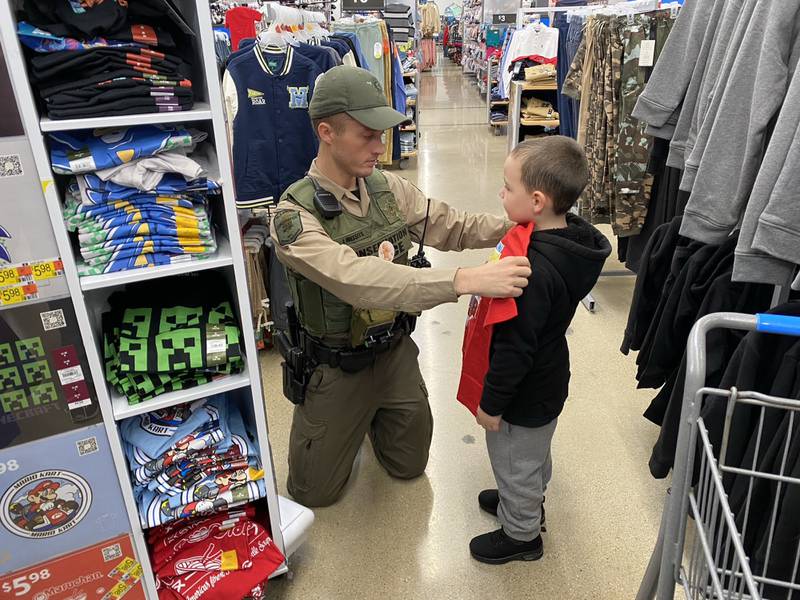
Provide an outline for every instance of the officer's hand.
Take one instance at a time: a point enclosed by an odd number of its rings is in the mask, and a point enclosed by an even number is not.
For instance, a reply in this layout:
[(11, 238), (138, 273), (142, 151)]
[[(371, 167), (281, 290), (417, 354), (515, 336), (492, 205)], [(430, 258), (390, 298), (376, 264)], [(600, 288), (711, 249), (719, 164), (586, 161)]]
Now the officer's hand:
[(527, 257), (506, 257), (499, 261), (487, 263), (479, 267), (461, 269), (457, 272), (454, 282), (455, 291), (458, 295), (469, 294), (474, 294), (484, 297), (517, 297), (521, 295), (523, 290), (528, 284), (528, 279), (531, 274), (530, 264)]
[(486, 431), (497, 432), (500, 430), (501, 415), (491, 416), (486, 413), (479, 407), (478, 408), (476, 418), (477, 423), (483, 427)]

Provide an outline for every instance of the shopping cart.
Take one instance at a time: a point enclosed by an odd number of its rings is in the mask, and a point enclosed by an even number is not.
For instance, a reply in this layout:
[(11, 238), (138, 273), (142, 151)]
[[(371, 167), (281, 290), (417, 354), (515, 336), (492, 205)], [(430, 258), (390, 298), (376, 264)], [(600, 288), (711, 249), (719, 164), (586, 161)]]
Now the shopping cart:
[[(748, 315), (733, 313), (716, 313), (701, 318), (693, 328), (688, 341), (686, 382), (671, 490), (667, 493), (658, 540), (637, 596), (637, 600), (674, 600), (676, 584), (682, 588), (687, 599), (760, 599), (770, 597), (800, 600), (800, 585), (794, 584), (800, 563), (800, 542), (789, 559), (795, 561), (792, 575), (782, 580), (767, 576), (778, 517), (778, 505), (789, 486), (800, 485), (800, 479), (786, 475), (789, 440), (785, 441), (779, 472), (758, 471), (759, 448), (771, 442), (763, 428), (766, 411), (784, 411), (789, 421), (789, 438), (794, 430), (794, 419), (800, 419), (800, 401), (750, 392), (705, 388), (707, 333), (713, 329), (724, 328), (800, 336), (800, 318), (768, 314)], [(766, 541), (766, 556), (758, 556), (763, 567), (754, 573), (743, 544), (755, 485), (760, 480), (771, 480), (772, 497), (768, 505), (771, 513)], [(758, 420), (752, 464), (734, 466), (726, 464), (731, 426), (735, 411), (751, 406)], [(728, 399), (721, 447), (717, 455), (709, 439), (709, 433), (700, 411), (704, 396), (720, 396)], [(745, 477), (747, 493), (744, 505), (737, 516), (732, 512), (723, 483), (723, 475)], [(688, 518), (691, 513), (693, 519), (691, 547), (685, 552)], [(746, 527), (739, 532), (736, 517)], [(693, 487), (692, 478), (699, 473)]]

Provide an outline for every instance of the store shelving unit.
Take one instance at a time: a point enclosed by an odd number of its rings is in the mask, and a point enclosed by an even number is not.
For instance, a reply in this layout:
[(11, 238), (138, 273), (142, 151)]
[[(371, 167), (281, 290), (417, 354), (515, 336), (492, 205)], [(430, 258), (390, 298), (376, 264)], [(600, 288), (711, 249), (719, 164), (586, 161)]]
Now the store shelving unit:
[(479, 59), (481, 51), (480, 32), (484, 12), (484, 4), (483, 0), (465, 0), (460, 24), (462, 29), (462, 72), (466, 75), (474, 75), (479, 76)]
[[(497, 57), (493, 57), (488, 60), (489, 67), (489, 71), (488, 75), (491, 79), (490, 83), (486, 86), (485, 94), (487, 109), (487, 120), (490, 128), (496, 136), (501, 135), (503, 127), (507, 127), (509, 122), (507, 117), (505, 121), (492, 121), (491, 117), (493, 109), (505, 110), (508, 115), (509, 100), (492, 100), (492, 90), (500, 81), (496, 78), (492, 77), (492, 66), (500, 62)], [(499, 76), (499, 67), (498, 69), (498, 78)]]
[(145, 269), (131, 270), (101, 275), (89, 276), (80, 278), (80, 286), (82, 290), (87, 291), (112, 287), (117, 287), (121, 285), (204, 270), (228, 267), (232, 266), (234, 260), (232, 254), (229, 239), (220, 236), (217, 240), (218, 249), (214, 256), (201, 260), (197, 260)]
[(509, 123), (507, 137), (508, 143), (507, 147), (509, 152), (519, 143), (521, 127), (539, 127), (551, 129), (559, 127), (559, 119), (527, 119), (522, 116), (522, 101), (524, 96), (533, 92), (544, 92), (552, 94), (558, 90), (556, 83), (531, 83), (523, 81), (513, 81), (511, 87), (511, 92), (508, 105)]
[[(36, 166), (78, 321), (126, 508), (137, 558), (143, 567), (143, 579), (148, 598), (156, 600), (157, 594), (146, 542), (133, 492), (118, 426), (119, 420), (146, 412), (187, 402), (222, 392), (231, 392), (242, 407), (245, 418), (259, 441), (261, 462), (264, 470), (271, 531), (274, 541), (287, 557), (299, 546), (313, 520), (313, 512), (278, 496), (268, 431), (258, 355), (253, 330), (247, 326), (252, 320), (246, 281), (246, 270), (234, 199), (231, 166), (208, 0), (177, 0), (176, 4), (182, 16), (195, 32), (193, 82), (197, 100), (193, 110), (185, 112), (92, 118), (55, 121), (40, 117), (27, 75), (27, 69), (16, 33), (16, 22), (9, 2), (0, 2), (0, 37), (26, 133), (32, 147)], [(46, 137), (47, 132), (161, 123), (191, 123), (209, 134), (206, 143), (214, 145), (222, 184), (222, 200), (215, 214), (218, 248), (216, 255), (205, 260), (82, 278), (78, 276), (74, 251), (62, 218), (62, 188), (51, 169)], [(188, 390), (161, 395), (155, 399), (131, 407), (105, 381), (99, 317), (105, 310), (107, 297), (124, 285), (208, 269), (220, 270), (228, 284), (242, 329), (246, 359), (244, 371)], [(274, 575), (287, 572), (288, 564), (283, 564)]]
[[(126, 115), (90, 118), (59, 120), (52, 120), (47, 117), (43, 117), (39, 120), (41, 132), (52, 132), (99, 128), (133, 126), (145, 123), (150, 124), (176, 123), (176, 113), (166, 113), (156, 113), (145, 115)], [(195, 102), (194, 109), (178, 113), (180, 122), (185, 123), (199, 121), (208, 121), (212, 119), (211, 107), (205, 102)]]
[(399, 128), (401, 132), (414, 132), (414, 151), (401, 152), (401, 162), (417, 157), (420, 133), (419, 130), (419, 108), (418, 104), (419, 92), (419, 71), (415, 69), (411, 71), (407, 71), (403, 73), (404, 85), (409, 82), (414, 84), (418, 92), (417, 98), (407, 100), (407, 107), (412, 108), (413, 117), (411, 125)]

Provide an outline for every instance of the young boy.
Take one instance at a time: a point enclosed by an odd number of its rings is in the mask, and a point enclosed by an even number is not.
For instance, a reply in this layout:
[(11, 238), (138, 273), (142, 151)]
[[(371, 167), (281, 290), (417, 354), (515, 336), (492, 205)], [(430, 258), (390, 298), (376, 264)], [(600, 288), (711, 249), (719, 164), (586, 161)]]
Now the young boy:
[(504, 208), (511, 220), (519, 224), (535, 223), (527, 254), (533, 270), (528, 285), (516, 300), (518, 317), (494, 326), (488, 368), (476, 421), (486, 429), (487, 446), (498, 489), (485, 490), (479, 494), (479, 507), (498, 517), (502, 526), (499, 530), (475, 537), (469, 545), (472, 556), (483, 563), (500, 564), (515, 560), (538, 560), (544, 554), (540, 532), (544, 519), (544, 493), (551, 476), (551, 442), (559, 416), (567, 399), (570, 374), (566, 332), (580, 301), (591, 291), (611, 250), (608, 240), (594, 227), (570, 211), (587, 184), (589, 175), (586, 157), (577, 142), (563, 136), (554, 136), (520, 143), (504, 163), (505, 185), (500, 194)]

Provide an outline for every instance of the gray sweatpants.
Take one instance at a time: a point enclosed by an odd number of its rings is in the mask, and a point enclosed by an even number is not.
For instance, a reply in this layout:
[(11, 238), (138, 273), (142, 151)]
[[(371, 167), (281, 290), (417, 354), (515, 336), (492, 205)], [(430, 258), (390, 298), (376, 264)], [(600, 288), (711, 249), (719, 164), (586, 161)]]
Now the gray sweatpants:
[(516, 540), (529, 542), (539, 536), (541, 523), (541, 509), (545, 491), (552, 474), (551, 443), (557, 424), (556, 419), (547, 425), (537, 428), (520, 427), (501, 420), (499, 432), (486, 432), (486, 439), (489, 456), (499, 491), (500, 503), (498, 507), (498, 517), (506, 534)]

